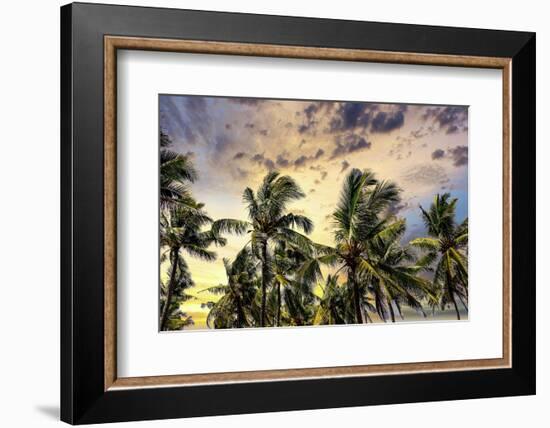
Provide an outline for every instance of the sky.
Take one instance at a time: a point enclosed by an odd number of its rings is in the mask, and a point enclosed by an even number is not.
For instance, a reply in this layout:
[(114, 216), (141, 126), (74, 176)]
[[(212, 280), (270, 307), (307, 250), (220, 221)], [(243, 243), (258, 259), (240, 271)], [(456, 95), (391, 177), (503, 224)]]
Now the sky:
[[(468, 108), (464, 106), (394, 104), (390, 103), (240, 98), (176, 95), (159, 95), (160, 128), (173, 140), (172, 150), (191, 156), (200, 176), (191, 188), (196, 199), (204, 204), (211, 218), (247, 218), (241, 195), (246, 186), (256, 189), (267, 172), (273, 170), (293, 176), (307, 196), (289, 206), (292, 212), (306, 214), (316, 225), (310, 237), (317, 242), (332, 246), (331, 215), (338, 200), (343, 179), (352, 168), (371, 169), (379, 179), (395, 181), (402, 190), (402, 201), (393, 206), (393, 213), (407, 220), (407, 231), (403, 239), (405, 243), (426, 233), (420, 214), (419, 205), (428, 208), (435, 194), (448, 192), (458, 198), (457, 220), (462, 221), (468, 214)], [(203, 326), (206, 311), (201, 309), (200, 304), (213, 298), (207, 293), (199, 293), (206, 287), (226, 283), (222, 257), (233, 258), (246, 242), (246, 237), (228, 236), (228, 246), (215, 249), (219, 257), (214, 263), (203, 262), (187, 257), (196, 286), (188, 292), (197, 298), (185, 304), (185, 309), (194, 319), (198, 326)]]

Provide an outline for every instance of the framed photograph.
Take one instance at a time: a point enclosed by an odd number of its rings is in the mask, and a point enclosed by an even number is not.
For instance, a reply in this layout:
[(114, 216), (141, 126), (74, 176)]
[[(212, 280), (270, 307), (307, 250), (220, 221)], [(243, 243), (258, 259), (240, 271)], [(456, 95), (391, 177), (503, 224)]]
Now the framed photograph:
[(61, 163), (62, 167), (61, 420), (77, 424), (535, 394), (535, 37), (533, 33), (89, 4), (76, 4), (61, 7)]

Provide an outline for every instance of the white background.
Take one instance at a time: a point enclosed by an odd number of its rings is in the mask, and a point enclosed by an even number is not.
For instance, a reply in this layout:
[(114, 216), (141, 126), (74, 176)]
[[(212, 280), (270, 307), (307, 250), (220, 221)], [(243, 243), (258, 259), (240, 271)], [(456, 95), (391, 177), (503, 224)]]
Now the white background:
[[(482, 263), (483, 254), (502, 253), (502, 223), (494, 219), (502, 219), (502, 72), (498, 70), (385, 64), (350, 63), (287, 59), (233, 57), (173, 53), (124, 51), (118, 54), (118, 88), (118, 241), (118, 376), (130, 377), (217, 372), (437, 361), (464, 359), (499, 358), (502, 354), (502, 267), (500, 258), (490, 264)], [(470, 308), (468, 321), (429, 322), (278, 329), (249, 329), (229, 331), (194, 331), (159, 334), (157, 324), (158, 302), (158, 248), (154, 244), (158, 238), (158, 93), (199, 94), (314, 99), (327, 99), (469, 105), (469, 207), (470, 229), (469, 254)], [(219, 349), (233, 349), (220, 359)], [(222, 69), (224, 78), (218, 79)]]
[[(59, 33), (59, 1), (51, 0), (4, 3), (0, 15), (0, 30), (2, 34), (2, 66), (0, 70), (1, 117), (0, 138), (0, 186), (3, 203), (0, 212), (0, 320), (3, 350), (0, 354), (1, 406), (0, 420), (3, 426), (40, 427), (58, 425), (59, 369)], [(550, 113), (547, 100), (549, 94), (549, 68), (550, 34), (544, 2), (534, 0), (487, 2), (466, 0), (453, 4), (431, 1), (358, 2), (353, 0), (331, 2), (283, 0), (262, 2), (239, 0), (127, 1), (133, 4), (323, 17), (537, 31), (538, 77), (537, 115), (538, 165), (538, 265), (543, 266), (550, 257), (547, 243), (550, 236), (546, 219), (550, 208), (542, 183), (550, 182), (548, 133), (544, 126)], [(549, 317), (543, 304), (550, 296), (547, 285), (539, 272), (537, 313), (538, 323), (538, 396), (449, 402), (279, 413), (267, 415), (254, 415), (133, 423), (124, 426), (143, 426), (232, 427), (335, 426), (354, 425), (389, 426), (462, 428), (487, 423), (498, 427), (544, 426), (549, 418), (546, 409), (550, 403), (549, 334)]]

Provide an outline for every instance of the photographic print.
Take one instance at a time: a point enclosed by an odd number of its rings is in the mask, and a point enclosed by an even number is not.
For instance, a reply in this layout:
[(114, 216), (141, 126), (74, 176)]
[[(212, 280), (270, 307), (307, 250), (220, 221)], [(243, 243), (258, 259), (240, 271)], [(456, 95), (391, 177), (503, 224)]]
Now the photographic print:
[(282, 327), (464, 320), (468, 320), (468, 106), (250, 98), (161, 94), (159, 98), (159, 238), (160, 245), (159, 326), (160, 331)]

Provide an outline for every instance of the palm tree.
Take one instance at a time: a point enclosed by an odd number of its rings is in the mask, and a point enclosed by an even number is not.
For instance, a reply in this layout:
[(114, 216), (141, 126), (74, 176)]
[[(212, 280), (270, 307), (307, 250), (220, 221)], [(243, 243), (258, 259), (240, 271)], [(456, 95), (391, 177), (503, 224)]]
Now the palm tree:
[(308, 307), (312, 302), (315, 297), (311, 289), (314, 284), (316, 277), (309, 280), (300, 274), (300, 269), (312, 256), (316, 244), (312, 242), (305, 246), (300, 247), (286, 241), (279, 241), (275, 246), (273, 253), (271, 271), (273, 272), (275, 289), (276, 295), (275, 326), (281, 326), (281, 312), (283, 304), (283, 300), (282, 295), (284, 294), (289, 317), (291, 321), (298, 325), (302, 325), (309, 316)]
[(182, 255), (183, 251), (193, 257), (212, 262), (216, 257), (216, 253), (207, 249), (212, 244), (224, 246), (226, 241), (211, 230), (203, 232), (202, 228), (213, 223), (212, 219), (205, 212), (202, 204), (195, 202), (192, 207), (180, 206), (161, 212), (160, 233), (160, 246), (166, 249), (162, 257), (169, 257), (170, 270), (168, 283), (166, 287), (164, 304), (161, 311), (160, 322), (160, 329), (165, 330), (172, 303), (172, 299), (178, 283), (178, 278), (190, 276), (187, 265)]
[(468, 244), (468, 221), (467, 217), (461, 224), (456, 224), (455, 215), (457, 199), (451, 197), (448, 192), (442, 195), (436, 194), (428, 212), (420, 206), (423, 219), (428, 231), (428, 237), (414, 239), (410, 244), (425, 251), (425, 265), (436, 262), (433, 280), (433, 286), (439, 293), (439, 301), (442, 311), (448, 304), (453, 303), (458, 321), (460, 318), (460, 313), (458, 307), (457, 298), (467, 311), (468, 289), (467, 248)]
[(247, 208), (249, 221), (244, 222), (237, 220), (218, 220), (216, 231), (220, 232), (249, 233), (252, 253), (260, 260), (261, 270), (261, 293), (260, 326), (266, 327), (266, 315), (267, 289), (271, 284), (273, 277), (271, 258), (269, 246), (282, 241), (287, 242), (297, 247), (305, 249), (310, 245), (311, 241), (305, 236), (293, 229), (299, 229), (308, 235), (313, 229), (313, 222), (305, 216), (288, 212), (287, 205), (306, 196), (296, 182), (289, 176), (281, 176), (279, 172), (273, 171), (267, 174), (256, 192), (247, 187), (243, 194), (243, 201), (247, 204)]
[(382, 321), (389, 319), (395, 323), (395, 308), (403, 319), (401, 306), (405, 304), (425, 315), (421, 301), (426, 297), (433, 303), (436, 298), (428, 281), (417, 275), (419, 272), (428, 270), (423, 260), (416, 262), (414, 255), (410, 248), (401, 246), (400, 241), (406, 229), (405, 219), (395, 221), (392, 225), (376, 235), (369, 243), (369, 262), (373, 269), (368, 269), (359, 275), (360, 280), (366, 287), (374, 302), (374, 309)]
[(194, 182), (197, 178), (197, 172), (188, 156), (183, 155), (173, 151), (169, 148), (172, 143), (168, 135), (161, 131), (160, 136), (160, 204), (161, 208), (173, 207), (178, 204), (185, 204), (189, 206), (193, 206), (194, 202), (187, 184)]
[(421, 267), (407, 267), (402, 264), (406, 253), (400, 252), (399, 240), (405, 229), (405, 221), (396, 219), (389, 211), (390, 205), (399, 201), (400, 189), (392, 182), (378, 181), (372, 172), (353, 169), (346, 177), (337, 207), (333, 215), (334, 225), (334, 236), (336, 244), (334, 248), (316, 245), (317, 256), (307, 261), (301, 269), (303, 276), (320, 276), (320, 264), (339, 266), (334, 275), (345, 269), (347, 276), (346, 285), (348, 289), (345, 293), (334, 281), (327, 283), (322, 301), (325, 309), (319, 316), (318, 321), (326, 320), (330, 311), (332, 318), (342, 320), (347, 312), (343, 303), (339, 303), (338, 312), (330, 309), (333, 301), (343, 302), (347, 298), (351, 303), (353, 316), (349, 322), (364, 323), (370, 320), (368, 311), (375, 311), (385, 320), (387, 312), (391, 315), (394, 306), (404, 301), (417, 309), (421, 308), (420, 295), (430, 292), (428, 284), (416, 275)]
[[(185, 261), (182, 257), (178, 257), (177, 261), (178, 265), (176, 271), (178, 272), (175, 284), (171, 288), (170, 304), (167, 304), (167, 297), (169, 288), (169, 281), (161, 281), (160, 294), (160, 310), (166, 309), (168, 313), (166, 317), (165, 326), (167, 330), (180, 330), (186, 327), (194, 324), (193, 318), (181, 310), (181, 305), (193, 297), (185, 293), (187, 289), (195, 286)], [(165, 253), (161, 258), (162, 261), (167, 258)]]
[(201, 292), (208, 292), (214, 294), (222, 294), (222, 297), (216, 302), (208, 302), (203, 305), (210, 309), (207, 319), (207, 325), (216, 328), (240, 328), (250, 326), (251, 321), (251, 317), (248, 313), (253, 301), (256, 291), (255, 283), (256, 265), (249, 249), (245, 247), (238, 254), (232, 263), (227, 259), (223, 259), (225, 269), (227, 278), (227, 284), (222, 284), (202, 290)]
[(314, 324), (328, 325), (353, 323), (355, 319), (352, 300), (347, 287), (343, 286), (339, 284), (339, 276), (329, 274), (326, 279), (324, 286), (321, 286), (322, 293), (314, 320)]
[(354, 168), (346, 177), (337, 207), (333, 214), (334, 226), (334, 236), (336, 244), (335, 249), (325, 249), (324, 262), (341, 266), (339, 271), (345, 268), (352, 298), (356, 323), (363, 323), (365, 319), (362, 308), (363, 292), (358, 276), (366, 272), (370, 275), (381, 275), (372, 264), (369, 250), (370, 242), (380, 234), (387, 233), (396, 228), (396, 224), (391, 222), (393, 218), (386, 213), (389, 206), (399, 200), (400, 189), (392, 182), (378, 181), (370, 170), (363, 171)]

